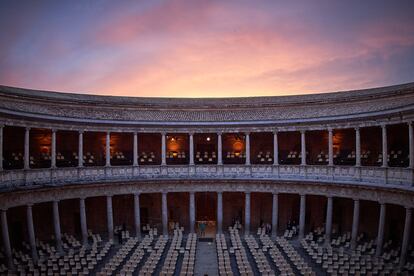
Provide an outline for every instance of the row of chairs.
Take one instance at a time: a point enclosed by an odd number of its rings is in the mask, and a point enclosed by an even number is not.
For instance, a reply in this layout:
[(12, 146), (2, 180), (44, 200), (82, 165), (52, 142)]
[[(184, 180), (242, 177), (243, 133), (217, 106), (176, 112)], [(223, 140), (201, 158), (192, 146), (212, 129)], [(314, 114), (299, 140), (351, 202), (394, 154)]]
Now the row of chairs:
[(277, 237), (276, 242), (282, 249), (286, 254), (288, 258), (293, 264), (295, 268), (299, 271), (301, 275), (309, 276), (316, 275), (316, 274), (309, 265), (299, 254), (290, 243), (286, 239), (282, 237)]
[(184, 250), (181, 246), (182, 246), (183, 235), (181, 230), (179, 229), (174, 229), (171, 243), (166, 255), (163, 265), (161, 269), (160, 276), (170, 276), (174, 275), (176, 269), (178, 258), (180, 251), (183, 252), (180, 254), (183, 254)]
[(218, 265), (218, 271), (219, 275), (233, 275), (233, 273), (231, 265), (230, 257), (225, 238), (224, 234), (216, 234), (216, 246)]
[(117, 275), (121, 275), (132, 276), (138, 266), (141, 266), (144, 258), (154, 240), (154, 236), (152, 231), (150, 231), (150, 233), (144, 236), (143, 240), (139, 244), (135, 249), (131, 255), (127, 256), (124, 263), (120, 269)]
[(134, 249), (138, 242), (138, 238), (129, 238), (126, 243), (124, 243), (121, 247), (111, 259), (107, 262), (105, 264), (98, 273), (98, 275), (105, 275), (112, 274), (118, 269), (120, 265), (122, 265), (127, 256)]
[(315, 263), (328, 273), (332, 275), (378, 275), (383, 274), (387, 275), (391, 274), (406, 275), (412, 272), (414, 265), (408, 262), (403, 268), (399, 267), (399, 256), (393, 251), (384, 252), (384, 254), (380, 257), (375, 257), (374, 241), (370, 240), (359, 243), (355, 250), (351, 252), (342, 241), (339, 246), (335, 243), (328, 246), (323, 246), (323, 241), (320, 243), (315, 240), (315, 233), (310, 233), (300, 242), (305, 251)]
[[(98, 238), (95, 235), (91, 245), (86, 247), (78, 247), (79, 242), (75, 242), (72, 236), (64, 234), (63, 237), (63, 244), (65, 249), (62, 255), (55, 250), (54, 247), (39, 242), (41, 245), (39, 250), (39, 261), (35, 264), (29, 255), (22, 252), (15, 252), (14, 257), (14, 263), (17, 271), (7, 271), (6, 275), (28, 275), (88, 275), (93, 272), (96, 267), (107, 255), (113, 243), (109, 242), (103, 245), (97, 242)], [(67, 237), (71, 240), (68, 244), (66, 237)], [(76, 247), (70, 247), (73, 243)]]
[(262, 244), (264, 250), (268, 252), (269, 256), (279, 273), (284, 276), (290, 275), (294, 275), (294, 271), (292, 267), (279, 249), (270, 238), (268, 235), (261, 235), (259, 238)]
[(138, 276), (148, 276), (153, 275), (157, 266), (161, 259), (163, 253), (164, 253), (168, 240), (168, 236), (159, 236), (153, 248), (149, 248), (148, 251), (150, 254), (143, 266), (140, 268)]
[(194, 275), (195, 263), (196, 256), (197, 240), (197, 235), (194, 233), (190, 233), (187, 238), (187, 241), (185, 246), (185, 250), (180, 249), (180, 253), (184, 253), (183, 260), (180, 273), (180, 276)]
[(230, 237), (232, 248), (229, 249), (230, 254), (235, 254), (238, 271), (239, 271), (240, 275), (245, 276), (250, 276), (254, 275), (253, 270), (248, 260), (247, 254), (245, 249), (243, 245), (238, 231), (237, 228), (229, 227)]
[(271, 268), (266, 256), (265, 256), (264, 252), (268, 251), (267, 250), (266, 247), (261, 248), (257, 242), (253, 235), (249, 235), (245, 237), (245, 241), (249, 250), (252, 255), (255, 262), (260, 275), (271, 276), (269, 275), (274, 275), (274, 271)]

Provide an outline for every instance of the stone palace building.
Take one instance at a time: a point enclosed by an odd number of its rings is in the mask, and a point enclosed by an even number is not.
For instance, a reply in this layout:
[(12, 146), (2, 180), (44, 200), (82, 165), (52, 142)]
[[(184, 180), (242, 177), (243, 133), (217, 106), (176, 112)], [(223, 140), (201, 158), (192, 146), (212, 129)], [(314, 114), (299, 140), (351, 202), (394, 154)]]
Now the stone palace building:
[(210, 267), (219, 275), (351, 275), (414, 274), (414, 231), (412, 217), (414, 202), (414, 83), (394, 86), (354, 91), (294, 96), (210, 99), (206, 98), (142, 98), (86, 95), (50, 92), (0, 86), (0, 207), (1, 211), (0, 274), (20, 275), (192, 275), (196, 273), (204, 240), (213, 242), (215, 258)]

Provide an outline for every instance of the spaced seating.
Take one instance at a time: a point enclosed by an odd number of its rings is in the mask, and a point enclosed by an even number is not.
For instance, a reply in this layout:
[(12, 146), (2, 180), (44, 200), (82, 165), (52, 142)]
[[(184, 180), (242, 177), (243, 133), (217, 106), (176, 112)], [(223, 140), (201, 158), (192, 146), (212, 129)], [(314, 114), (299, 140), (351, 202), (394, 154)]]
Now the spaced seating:
[[(224, 234), (216, 234), (216, 243), (217, 255), (218, 265), (219, 275), (233, 275), (229, 253), (225, 239), (225, 238)], [(234, 250), (232, 250), (232, 253), (234, 253)]]
[(180, 276), (189, 275), (194, 275), (195, 261), (196, 256), (197, 236), (195, 233), (192, 233), (188, 235), (186, 245), (185, 244), (185, 249), (180, 247), (179, 252), (180, 254), (184, 254), (183, 260), (180, 273)]
[[(16, 267), (16, 272), (20, 275), (89, 275), (96, 267), (99, 262), (104, 258), (105, 258), (112, 246), (111, 241), (101, 245), (100, 236), (98, 235), (91, 235), (92, 243), (89, 247), (80, 246), (80, 242), (78, 241), (71, 235), (63, 234), (62, 239), (64, 251), (64, 255), (59, 255), (56, 251), (54, 247), (41, 241), (36, 241), (39, 258), (38, 264), (35, 264), (29, 255), (20, 251), (13, 250), (13, 261)], [(24, 246), (27, 249), (26, 243)]]
[(399, 256), (400, 248), (391, 249), (390, 242), (385, 242), (383, 247), (384, 253), (379, 258), (375, 257), (375, 243), (372, 239), (363, 241), (363, 237), (361, 234), (358, 238), (359, 243), (354, 251), (347, 250), (348, 242), (343, 241), (343, 237), (347, 237), (348, 233), (338, 237), (331, 245), (327, 247), (323, 246), (323, 240), (314, 241), (317, 234), (313, 233), (309, 233), (301, 242), (302, 247), (310, 258), (319, 266), (328, 273), (334, 275), (346, 275), (350, 274), (367, 275), (406, 275), (413, 272), (414, 267), (412, 263), (408, 262), (403, 268), (399, 267)]
[(231, 244), (232, 246), (229, 251), (229, 252), (233, 254), (234, 253), (236, 257), (237, 266), (238, 270), (241, 275), (253, 275), (253, 270), (248, 260), (247, 254), (245, 249), (242, 243), (238, 230), (231, 227), (229, 227), (230, 237)]

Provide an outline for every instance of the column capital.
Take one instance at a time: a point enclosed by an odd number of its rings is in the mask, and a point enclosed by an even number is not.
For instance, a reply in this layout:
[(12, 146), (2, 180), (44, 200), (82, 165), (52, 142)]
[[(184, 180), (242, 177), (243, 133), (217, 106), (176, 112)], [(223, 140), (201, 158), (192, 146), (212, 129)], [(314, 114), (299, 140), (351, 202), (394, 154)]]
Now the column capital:
[(359, 131), (361, 129), (359, 128), (361, 127), (357, 126), (353, 128), (356, 130), (354, 131)]
[(329, 199), (333, 199), (334, 196), (332, 195), (327, 195), (326, 197)]
[(272, 195), (279, 195), (279, 192), (272, 192)]
[(191, 195), (195, 195), (195, 191), (190, 191), (189, 194)]
[(358, 198), (354, 198), (353, 201), (355, 202), (359, 202), (361, 200)]
[(55, 128), (53, 128), (51, 129), (52, 133), (56, 133), (58, 130)]
[(141, 192), (136, 192), (132, 194), (135, 196), (140, 196), (141, 194)]
[(162, 131), (159, 133), (163, 136), (166, 136), (167, 132), (166, 131)]
[(7, 212), (8, 208), (6, 208), (2, 207), (1, 209), (0, 207), (0, 211), (3, 212)]
[(61, 201), (59, 199), (55, 199), (51, 201), (54, 203), (59, 203)]
[(380, 123), (382, 124), (380, 125), (382, 129), (385, 129), (387, 126), (388, 125), (384, 123)]
[(33, 204), (34, 203), (27, 203), (26, 206), (28, 208), (32, 208)]
[(251, 191), (247, 191), (243, 192), (247, 195), (247, 194), (250, 195), (251, 193)]
[(111, 131), (106, 131), (106, 134), (109, 135), (111, 134)]
[(300, 132), (301, 134), (305, 134), (306, 132), (306, 130), (305, 129), (301, 129)]
[(164, 191), (160, 193), (163, 195), (167, 195), (169, 193)]
[(215, 133), (219, 136), (222, 136), (223, 135), (223, 131), (218, 131)]
[(84, 130), (78, 130), (79, 135), (80, 134), (82, 134), (86, 131)]
[(133, 135), (137, 135), (138, 133), (138, 131), (133, 131), (133, 133), (132, 131)]
[(246, 136), (250, 135), (251, 132), (249, 131), (244, 131), (244, 133)]
[(84, 201), (88, 198), (86, 197), (79, 197), (79, 200), (82, 200)]
[(223, 191), (217, 191), (217, 195), (218, 194), (222, 195), (223, 193)]
[(190, 136), (193, 136), (195, 133), (195, 131), (189, 131), (186, 133)]

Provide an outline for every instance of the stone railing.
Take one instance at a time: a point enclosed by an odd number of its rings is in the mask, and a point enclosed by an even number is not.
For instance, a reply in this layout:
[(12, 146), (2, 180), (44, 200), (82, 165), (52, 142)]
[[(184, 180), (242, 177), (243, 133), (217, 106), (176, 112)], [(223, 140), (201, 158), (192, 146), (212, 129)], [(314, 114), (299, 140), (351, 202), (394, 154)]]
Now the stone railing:
[(181, 165), (174, 166), (141, 166), (137, 167), (127, 166), (68, 168), (17, 170), (0, 172), (0, 190), (4, 191), (25, 188), (33, 188), (41, 186), (58, 186), (68, 184), (77, 184), (97, 182), (110, 182), (134, 180), (163, 179), (250, 179), (282, 180), (338, 183), (387, 187), (396, 187), (408, 189), (413, 189), (414, 170), (407, 168), (359, 167), (351, 166), (316, 166), (282, 165), (278, 166), (268, 165), (253, 165), (249, 166), (241, 165), (199, 165), (195, 166)]

